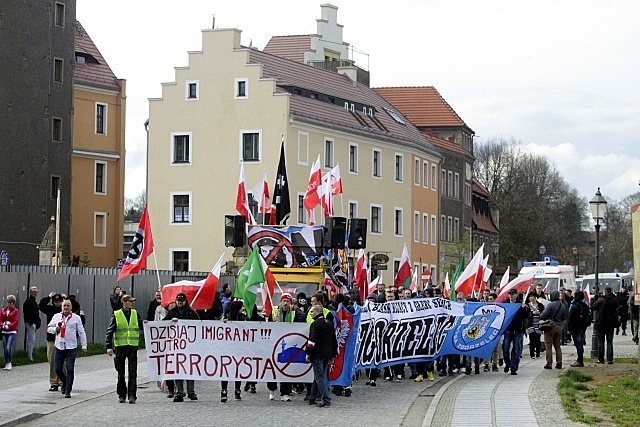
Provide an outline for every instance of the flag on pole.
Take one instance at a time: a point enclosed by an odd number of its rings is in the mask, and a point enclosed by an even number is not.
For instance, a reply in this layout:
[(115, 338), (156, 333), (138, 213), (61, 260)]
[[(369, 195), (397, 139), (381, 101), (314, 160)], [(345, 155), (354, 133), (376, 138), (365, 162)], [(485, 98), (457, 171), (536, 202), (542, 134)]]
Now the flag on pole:
[(278, 224), (282, 225), (286, 225), (291, 213), (289, 190), (286, 166), (284, 146), (284, 136), (282, 139), (280, 157), (277, 171), (276, 182), (274, 191), (275, 211), (272, 210), (270, 223), (274, 225)]
[(314, 208), (320, 204), (320, 194), (322, 182), (322, 177), (320, 167), (320, 154), (312, 166), (308, 183), (307, 189), (303, 198), (303, 202), (309, 216), (309, 225), (313, 225), (315, 222)]
[(443, 296), (448, 299), (455, 301), (455, 297), (452, 298), (451, 289), (448, 272), (447, 271), (444, 282)]
[[(455, 271), (453, 273), (452, 277), (451, 282), (455, 283), (457, 280), (462, 274), (465, 268), (465, 260), (464, 256), (462, 256)], [(451, 289), (451, 284), (449, 284), (449, 294), (450, 292), (449, 299), (455, 302), (457, 299), (456, 291)]]
[(414, 270), (411, 282), (409, 288), (412, 292), (412, 293), (417, 291), (418, 275), (418, 268), (414, 266)]
[(338, 195), (343, 193), (341, 177), (339, 163), (330, 171), (330, 177), (331, 193), (333, 196)]
[(508, 298), (508, 292), (513, 289), (517, 290), (518, 293), (524, 293), (528, 291), (531, 284), (533, 283), (535, 275), (535, 270), (532, 270), (517, 277), (506, 285), (502, 287), (498, 296), (495, 300), (495, 302), (505, 302)]
[(279, 285), (261, 255), (259, 247), (256, 245), (253, 249), (248, 259), (239, 272), (233, 297), (242, 299), (249, 318), (255, 306), (257, 291), (262, 291), (265, 312), (269, 317), (273, 308), (271, 298), (273, 296), (275, 287)]
[(180, 292), (186, 295), (191, 307), (196, 310), (203, 310), (212, 308), (218, 286), (221, 266), (224, 255), (224, 252), (206, 279), (194, 282), (185, 280), (163, 286), (162, 291), (162, 300), (167, 304), (174, 301), (176, 297)]
[(322, 184), (320, 192), (321, 194), (321, 203), (325, 218), (332, 217), (334, 213), (333, 204), (333, 198), (330, 173), (326, 173), (322, 178)]
[(370, 283), (369, 283), (367, 291), (367, 296), (375, 291), (376, 291), (378, 283), (380, 283), (382, 279), (382, 275), (378, 276)]
[(271, 201), (268, 186), (267, 180), (266, 169), (263, 169), (263, 184), (261, 190), (258, 206), (259, 210), (259, 214), (260, 213), (264, 215), (271, 212)]
[(358, 254), (354, 276), (355, 283), (358, 287), (359, 291), (360, 302), (363, 303), (367, 296), (365, 293), (368, 289), (367, 285), (368, 281), (368, 274), (367, 261), (364, 249), (360, 249)]
[(483, 256), (483, 252), (484, 244), (482, 244), (470, 262), (462, 273), (457, 279), (455, 283), (455, 293), (462, 292), (467, 296), (470, 296), (473, 289)]
[(241, 163), (241, 167), (236, 201), (236, 209), (239, 214), (245, 217), (247, 224), (255, 224), (255, 221), (249, 207), (248, 199), (248, 195), (246, 187), (245, 178), (244, 165), (245, 164)]
[(498, 294), (500, 293), (502, 289), (506, 286), (509, 281), (509, 274), (510, 267), (508, 266), (501, 280), (500, 285), (498, 289)]
[(153, 252), (154, 248), (153, 240), (148, 212), (148, 206), (146, 206), (141, 217), (137, 231), (129, 251), (117, 279), (118, 281), (132, 274), (136, 274), (141, 270), (146, 268), (146, 258)]
[(397, 288), (409, 288), (411, 281), (411, 274), (412, 274), (410, 261), (406, 244), (405, 243), (402, 253), (398, 270), (394, 282), (394, 286)]

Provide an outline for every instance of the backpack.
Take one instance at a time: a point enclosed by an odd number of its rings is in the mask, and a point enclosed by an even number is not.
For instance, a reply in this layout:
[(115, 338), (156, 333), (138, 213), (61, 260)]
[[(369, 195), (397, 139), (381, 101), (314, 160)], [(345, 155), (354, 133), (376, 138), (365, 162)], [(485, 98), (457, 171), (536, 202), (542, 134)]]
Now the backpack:
[(591, 327), (592, 320), (591, 311), (589, 307), (585, 304), (583, 303), (579, 303), (580, 305), (580, 325), (585, 329), (587, 329), (590, 325)]

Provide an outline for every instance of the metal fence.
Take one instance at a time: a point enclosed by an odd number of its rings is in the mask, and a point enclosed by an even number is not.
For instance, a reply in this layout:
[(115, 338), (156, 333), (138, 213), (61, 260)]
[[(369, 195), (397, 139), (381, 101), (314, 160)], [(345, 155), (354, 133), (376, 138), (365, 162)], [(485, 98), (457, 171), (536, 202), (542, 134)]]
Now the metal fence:
[[(6, 296), (13, 295), (17, 298), (16, 306), (21, 312), (19, 329), (15, 348), (26, 348), (26, 337), (21, 306), (29, 294), (29, 288), (35, 286), (39, 289), (38, 302), (52, 292), (75, 296), (86, 318), (85, 328), (89, 342), (104, 343), (106, 330), (112, 314), (110, 299), (114, 286), (118, 286), (137, 299), (133, 307), (145, 317), (148, 306), (158, 288), (158, 279), (162, 285), (183, 280), (197, 281), (207, 277), (208, 272), (188, 272), (162, 271), (146, 270), (134, 276), (129, 276), (118, 282), (116, 280), (119, 273), (118, 269), (71, 267), (61, 267), (56, 275), (53, 267), (39, 266), (4, 266), (0, 271), (0, 298), (2, 306), (6, 306)], [(36, 347), (46, 345), (46, 316), (41, 312), (42, 326), (36, 333)], [(235, 276), (230, 274), (220, 274), (219, 290), (224, 284), (235, 285)]]

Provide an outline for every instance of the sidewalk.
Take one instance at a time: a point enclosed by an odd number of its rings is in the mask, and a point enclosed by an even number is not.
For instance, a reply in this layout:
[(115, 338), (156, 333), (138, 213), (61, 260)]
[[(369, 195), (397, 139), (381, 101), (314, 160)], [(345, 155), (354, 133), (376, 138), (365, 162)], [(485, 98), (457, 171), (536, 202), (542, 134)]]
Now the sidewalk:
[[(14, 367), (10, 372), (0, 371), (0, 381), (4, 387), (0, 391), (0, 426), (5, 427), (17, 425), (25, 421), (37, 418), (115, 391), (115, 383), (116, 377), (112, 358), (105, 354), (88, 357), (80, 357), (76, 358), (74, 386), (71, 399), (65, 399), (61, 392), (49, 392), (48, 367), (46, 363)], [(138, 350), (138, 383), (143, 384), (149, 381), (145, 350)]]
[[(561, 370), (554, 369), (548, 370), (543, 369), (545, 362), (544, 353), (541, 358), (532, 360), (528, 354), (528, 347), (525, 345), (517, 376), (503, 373), (501, 366), (500, 372), (483, 372), (479, 375), (458, 375), (440, 388), (430, 405), (423, 423), (423, 427), (434, 426), (442, 427), (446, 426), (459, 427), (465, 426), (484, 427), (565, 427), (583, 425), (571, 421), (566, 417), (556, 390)], [(614, 357), (619, 358), (630, 358), (638, 356), (638, 346), (633, 343), (630, 336), (615, 336), (614, 341)], [(570, 344), (562, 347), (564, 370), (577, 359), (575, 347)], [(584, 356), (588, 359), (591, 348), (591, 330), (587, 330), (587, 340), (589, 345), (585, 346)], [(605, 364), (601, 369), (607, 369)]]

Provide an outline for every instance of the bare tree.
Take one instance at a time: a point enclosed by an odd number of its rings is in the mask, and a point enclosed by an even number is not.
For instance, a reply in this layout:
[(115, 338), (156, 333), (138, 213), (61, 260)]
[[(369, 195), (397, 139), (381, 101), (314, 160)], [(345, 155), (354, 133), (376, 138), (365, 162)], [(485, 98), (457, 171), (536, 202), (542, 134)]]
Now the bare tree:
[(140, 194), (133, 199), (125, 198), (125, 204), (124, 209), (125, 221), (138, 222), (140, 219), (146, 205), (146, 191), (142, 190)]

